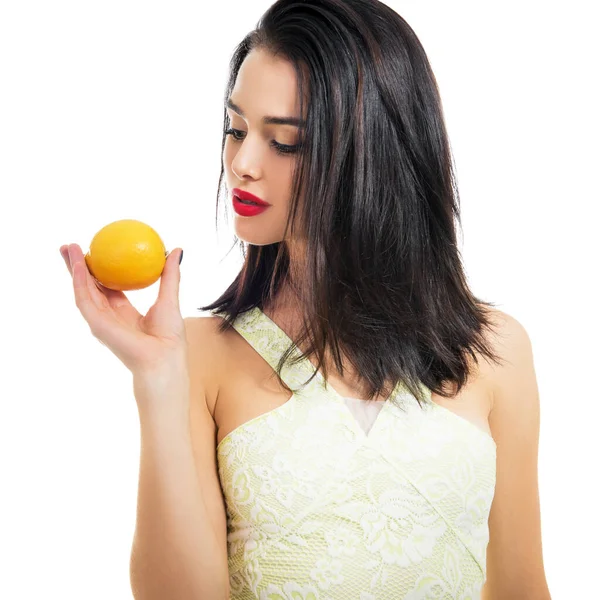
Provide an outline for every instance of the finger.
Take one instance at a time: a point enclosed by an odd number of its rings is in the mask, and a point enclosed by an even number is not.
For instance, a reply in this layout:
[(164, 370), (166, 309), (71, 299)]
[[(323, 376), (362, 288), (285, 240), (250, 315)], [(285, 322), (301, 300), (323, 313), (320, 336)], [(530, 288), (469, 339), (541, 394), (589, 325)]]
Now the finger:
[[(116, 310), (111, 307), (109, 299), (100, 289), (91, 275), (84, 260), (73, 260), (71, 269), (73, 274), (73, 282), (76, 305), (89, 326), (93, 335), (103, 343), (106, 336), (111, 335), (117, 315), (121, 317), (127, 325), (131, 325), (139, 320), (141, 316), (137, 310), (129, 304), (127, 298), (128, 307), (122, 306)], [(121, 293), (101, 286), (108, 292)]]
[[(135, 322), (143, 317), (130, 302), (126, 295), (121, 291), (108, 288), (101, 284), (90, 272), (82, 252), (78, 245), (74, 244), (72, 250), (68, 253), (70, 246), (66, 246), (67, 252), (67, 257), (71, 256), (70, 260), (65, 259), (66, 263), (80, 262), (84, 271), (83, 276), (88, 292), (89, 298), (99, 311), (106, 311), (109, 307), (113, 310), (128, 323)], [(69, 266), (70, 273), (73, 271), (73, 267)]]
[(73, 278), (73, 284), (75, 304), (90, 327), (94, 332), (98, 313), (98, 308), (92, 298), (90, 292), (86, 276), (86, 271), (85, 264), (81, 261), (76, 261), (72, 263), (71, 270)]
[(68, 245), (68, 253), (71, 271), (73, 278), (73, 283), (75, 299), (76, 304), (94, 334), (102, 324), (103, 316), (112, 311), (107, 297), (98, 286), (89, 271), (82, 252), (80, 248), (77, 244)]
[(180, 260), (183, 250), (177, 249), (169, 254), (161, 276), (159, 292), (158, 296), (161, 301), (171, 303), (179, 309), (180, 266)]
[(68, 271), (72, 278), (73, 274), (73, 270), (71, 267), (71, 260), (69, 257), (69, 244), (65, 244), (65, 245), (60, 247), (60, 255), (62, 256)]
[(112, 290), (102, 285), (90, 272), (82, 252), (78, 245), (74, 244), (72, 249), (70, 245), (62, 246), (60, 250), (61, 254), (70, 273), (73, 274), (73, 269), (72, 264), (76, 261), (81, 261), (89, 275), (85, 280), (88, 284), (91, 297), (96, 301), (105, 304), (104, 299), (99, 296), (97, 292), (101, 292), (112, 305), (112, 300), (118, 305), (127, 299), (122, 292), (116, 290)]
[[(134, 323), (140, 320), (142, 316), (139, 312), (130, 302), (124, 293), (120, 291), (107, 288), (98, 282), (91, 274), (84, 259), (81, 264), (84, 270), (85, 288), (88, 293), (76, 295), (76, 305), (78, 302), (78, 297), (81, 298), (80, 302), (84, 302), (91, 300), (93, 307), (100, 311), (108, 309), (107, 303), (122, 320), (127, 323)], [(69, 256), (69, 245), (63, 245), (60, 249), (61, 255), (70, 274), (73, 278), (73, 270)], [(81, 313), (87, 321), (91, 318), (97, 318), (98, 314), (92, 317), (89, 301), (87, 307), (84, 303), (84, 310), (87, 310), (86, 314)], [(74, 248), (72, 252), (75, 258), (78, 254), (78, 249)], [(81, 284), (81, 275), (78, 268), (78, 283)], [(79, 291), (85, 291), (83, 288)]]
[(69, 257), (68, 252), (68, 247), (67, 245), (63, 245), (60, 249), (60, 253), (71, 276), (72, 276), (72, 274)]
[(81, 288), (85, 287), (85, 295), (87, 299), (95, 304), (99, 308), (106, 308), (108, 305), (107, 298), (102, 294), (100, 289), (96, 284), (87, 267), (83, 253), (78, 244), (70, 244), (67, 249), (71, 270), (75, 284), (76, 272), (78, 277), (77, 281), (77, 285)]

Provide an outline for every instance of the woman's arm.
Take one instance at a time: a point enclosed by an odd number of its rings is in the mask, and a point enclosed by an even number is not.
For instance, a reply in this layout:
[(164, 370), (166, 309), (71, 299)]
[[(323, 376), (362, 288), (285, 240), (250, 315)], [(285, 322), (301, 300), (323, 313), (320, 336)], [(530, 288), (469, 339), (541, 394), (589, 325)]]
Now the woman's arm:
[[(199, 362), (208, 351), (209, 339), (199, 349), (196, 337), (190, 329), (190, 320), (185, 318), (187, 339), (191, 341), (189, 357), (193, 373), (189, 378), (166, 374), (161, 378), (134, 380), (135, 395), (140, 408), (141, 450), (136, 527), (130, 562), (130, 580), (135, 600), (225, 600), (229, 598), (229, 583), (227, 559), (225, 512), (216, 468), (214, 422), (207, 408), (203, 382), (197, 375)], [(162, 396), (154, 398), (145, 397), (153, 394)]]
[(495, 492), (489, 520), (490, 536), (487, 552), (487, 576), (482, 595), (482, 600), (551, 600), (543, 565), (538, 480), (538, 447), (540, 424), (540, 404), (530, 339), (524, 327), (515, 319), (500, 311), (496, 311), (501, 321), (500, 336), (494, 347), (506, 363), (500, 367), (495, 367), (493, 405), (489, 419), (491, 431), (497, 446), (497, 474)]

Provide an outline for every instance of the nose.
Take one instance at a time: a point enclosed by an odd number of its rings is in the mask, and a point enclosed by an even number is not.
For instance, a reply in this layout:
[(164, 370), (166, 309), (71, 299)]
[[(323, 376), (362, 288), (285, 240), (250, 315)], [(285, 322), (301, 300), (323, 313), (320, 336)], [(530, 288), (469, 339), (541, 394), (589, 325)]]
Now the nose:
[(250, 176), (253, 179), (259, 179), (262, 175), (262, 165), (261, 167), (262, 156), (257, 144), (253, 145), (248, 141), (248, 136), (238, 144), (236, 152), (231, 164), (231, 168), (233, 172), (240, 180)]

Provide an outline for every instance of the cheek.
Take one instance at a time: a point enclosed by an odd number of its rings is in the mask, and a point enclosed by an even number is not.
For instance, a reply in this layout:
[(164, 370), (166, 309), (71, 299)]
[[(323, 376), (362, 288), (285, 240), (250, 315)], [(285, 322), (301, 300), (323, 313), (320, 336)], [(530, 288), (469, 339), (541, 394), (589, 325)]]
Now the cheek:
[(232, 151), (231, 144), (227, 141), (226, 140), (224, 147), (222, 157), (223, 162), (228, 166), (231, 164), (232, 160)]

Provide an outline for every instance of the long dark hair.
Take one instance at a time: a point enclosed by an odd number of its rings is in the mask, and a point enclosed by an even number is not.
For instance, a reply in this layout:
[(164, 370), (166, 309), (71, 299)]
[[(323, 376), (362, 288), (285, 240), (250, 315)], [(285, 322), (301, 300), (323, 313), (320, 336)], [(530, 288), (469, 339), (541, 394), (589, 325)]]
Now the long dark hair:
[[(245, 264), (233, 282), (216, 301), (197, 310), (221, 312), (225, 317), (219, 329), (223, 334), (239, 314), (271, 301), (283, 284), (303, 281), (295, 290), (301, 296), (303, 330), (293, 343), (300, 349), (308, 338), (309, 344), (298, 360), (315, 356), (326, 380), (325, 351), (330, 348), (337, 371), (344, 375), (340, 349), (368, 386), (370, 399), (389, 394), (400, 381), (422, 403), (421, 383), (435, 393), (449, 398), (466, 384), (471, 368), (469, 356), (477, 362), (475, 350), (497, 363), (499, 359), (482, 331), (493, 328), (489, 303), (478, 299), (469, 291), (457, 243), (455, 220), (461, 228), (458, 191), (437, 83), (424, 50), (413, 30), (396, 12), (378, 0), (279, 0), (272, 5), (233, 52), (225, 99), (232, 93), (241, 64), (251, 50), (261, 49), (288, 60), (295, 68), (298, 85), (298, 103), (307, 121), (293, 177), (293, 191), (287, 225), (306, 240), (305, 271), (293, 278), (288, 241), (262, 246), (241, 244)], [(281, 358), (276, 373), (283, 388), (290, 389), (280, 378), (285, 361), (295, 364), (291, 345)], [(445, 391), (445, 381), (456, 384), (456, 390)], [(229, 127), (228, 114), (224, 112), (224, 131)], [(219, 186), (220, 193), (224, 170), (222, 165)]]

